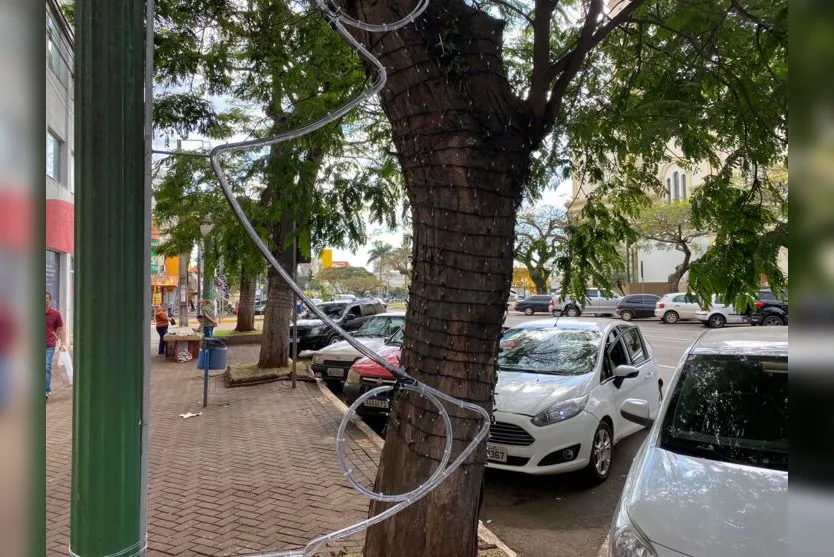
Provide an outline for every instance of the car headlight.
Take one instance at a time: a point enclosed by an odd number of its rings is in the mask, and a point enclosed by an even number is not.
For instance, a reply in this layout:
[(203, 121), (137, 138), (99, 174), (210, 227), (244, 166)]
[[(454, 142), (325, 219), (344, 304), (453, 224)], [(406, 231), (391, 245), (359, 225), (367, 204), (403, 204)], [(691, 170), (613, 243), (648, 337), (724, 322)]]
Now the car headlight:
[(322, 364), (324, 360), (324, 356), (320, 354), (314, 354), (312, 361), (313, 364)]
[(346, 384), (352, 384), (359, 383), (361, 379), (360, 374), (352, 368), (350, 368), (346, 380)]
[(610, 557), (658, 557), (651, 543), (643, 533), (636, 526), (632, 524), (625, 510), (622, 509), (618, 511), (615, 521), (613, 534), (610, 541), (609, 553)]
[(532, 418), (531, 422), (537, 426), (543, 426), (567, 420), (577, 415), (584, 410), (590, 395), (585, 396), (560, 402), (554, 405)]

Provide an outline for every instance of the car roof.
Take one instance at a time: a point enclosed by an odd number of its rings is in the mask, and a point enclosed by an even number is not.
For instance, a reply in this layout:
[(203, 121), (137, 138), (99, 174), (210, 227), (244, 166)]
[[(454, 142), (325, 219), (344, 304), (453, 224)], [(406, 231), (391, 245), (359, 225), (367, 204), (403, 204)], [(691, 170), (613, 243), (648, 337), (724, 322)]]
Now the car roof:
[(728, 355), (755, 356), (759, 355), (784, 357), (788, 357), (788, 326), (783, 327), (739, 327), (716, 329), (711, 329), (704, 333), (695, 343), (692, 348), (691, 353), (701, 355)]
[(526, 321), (510, 328), (513, 329), (538, 329), (551, 327), (566, 330), (589, 330), (606, 331), (618, 325), (623, 326), (632, 327), (635, 325), (627, 325), (620, 321), (612, 320), (603, 320), (593, 321), (583, 320), (579, 318), (560, 317), (556, 318)]
[(389, 311), (382, 313), (377, 314), (372, 317), (404, 317), (406, 313), (404, 310), (400, 310), (402, 311)]

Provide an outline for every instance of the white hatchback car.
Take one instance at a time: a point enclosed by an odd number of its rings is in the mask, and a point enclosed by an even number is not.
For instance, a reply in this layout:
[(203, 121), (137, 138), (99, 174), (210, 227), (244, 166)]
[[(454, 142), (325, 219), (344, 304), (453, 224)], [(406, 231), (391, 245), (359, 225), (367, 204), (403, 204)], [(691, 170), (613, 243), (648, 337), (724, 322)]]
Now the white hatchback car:
[(664, 295), (656, 304), (654, 315), (669, 325), (675, 323), (681, 320), (692, 320), (696, 319), (695, 313), (700, 310), (700, 306), (695, 298), (689, 295), (685, 292), (675, 292)]
[[(614, 516), (609, 539), (610, 557), (705, 557), (710, 556), (763, 557), (788, 555), (788, 327), (707, 330), (685, 353), (671, 381), (658, 418), (634, 460)], [(624, 402), (620, 413), (639, 424), (649, 425), (652, 404), (646, 400), (631, 399)]]
[(662, 384), (651, 349), (636, 326), (613, 321), (601, 324), (562, 317), (546, 328), (518, 330), (502, 339), (499, 355), (494, 417), (487, 446), (487, 467), (533, 474), (552, 474), (584, 469), (594, 481), (604, 481), (610, 472), (613, 447), (618, 441), (643, 428), (620, 417), (619, 409), (625, 399), (635, 397), (651, 400), (651, 416), (660, 406)]

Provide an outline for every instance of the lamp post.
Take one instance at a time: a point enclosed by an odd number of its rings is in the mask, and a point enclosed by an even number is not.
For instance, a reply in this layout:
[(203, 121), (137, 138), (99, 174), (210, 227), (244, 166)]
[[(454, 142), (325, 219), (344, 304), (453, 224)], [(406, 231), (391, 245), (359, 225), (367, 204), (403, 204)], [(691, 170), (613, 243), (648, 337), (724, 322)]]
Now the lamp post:
[[(210, 216), (206, 215), (200, 222), (200, 230), (202, 239), (198, 248), (198, 253), (200, 256), (198, 262), (198, 289), (200, 286), (200, 279), (201, 267), (204, 250), (205, 237), (210, 233), (213, 228), (214, 224)], [(207, 407), (208, 386), (209, 378), (210, 362), (208, 346), (205, 335), (203, 337), (203, 344), (204, 373), (202, 407)], [(203, 296), (208, 295), (204, 291)], [(201, 303), (201, 298), (197, 303)]]
[[(205, 238), (210, 233), (214, 226), (213, 221), (209, 215), (206, 215), (200, 222), (200, 231), (202, 238), (201, 244), (199, 247), (200, 257), (200, 261), (198, 264), (198, 273), (201, 273), (201, 268), (205, 254)], [(205, 284), (202, 284), (202, 297), (208, 298), (210, 291), (210, 282), (206, 279), (208, 278), (201, 275), (198, 279), (198, 284), (205, 280)]]

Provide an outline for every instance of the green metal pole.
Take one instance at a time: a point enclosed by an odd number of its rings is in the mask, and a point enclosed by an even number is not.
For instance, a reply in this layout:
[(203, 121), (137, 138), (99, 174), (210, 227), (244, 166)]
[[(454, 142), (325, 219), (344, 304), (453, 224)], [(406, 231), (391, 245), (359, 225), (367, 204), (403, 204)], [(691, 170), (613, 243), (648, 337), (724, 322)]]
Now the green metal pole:
[(144, 512), (145, 471), (142, 446), (147, 422), (143, 418), (145, 369), (149, 347), (150, 321), (146, 284), (149, 261), (149, 226), (145, 180), (144, 79), (145, 40), (144, 35), (145, 0), (76, 0), (75, 136), (77, 177), (75, 235), (76, 273), (75, 309), (75, 354), (77, 370), (74, 391), (70, 554), (82, 557), (129, 556), (144, 555), (146, 544)]

